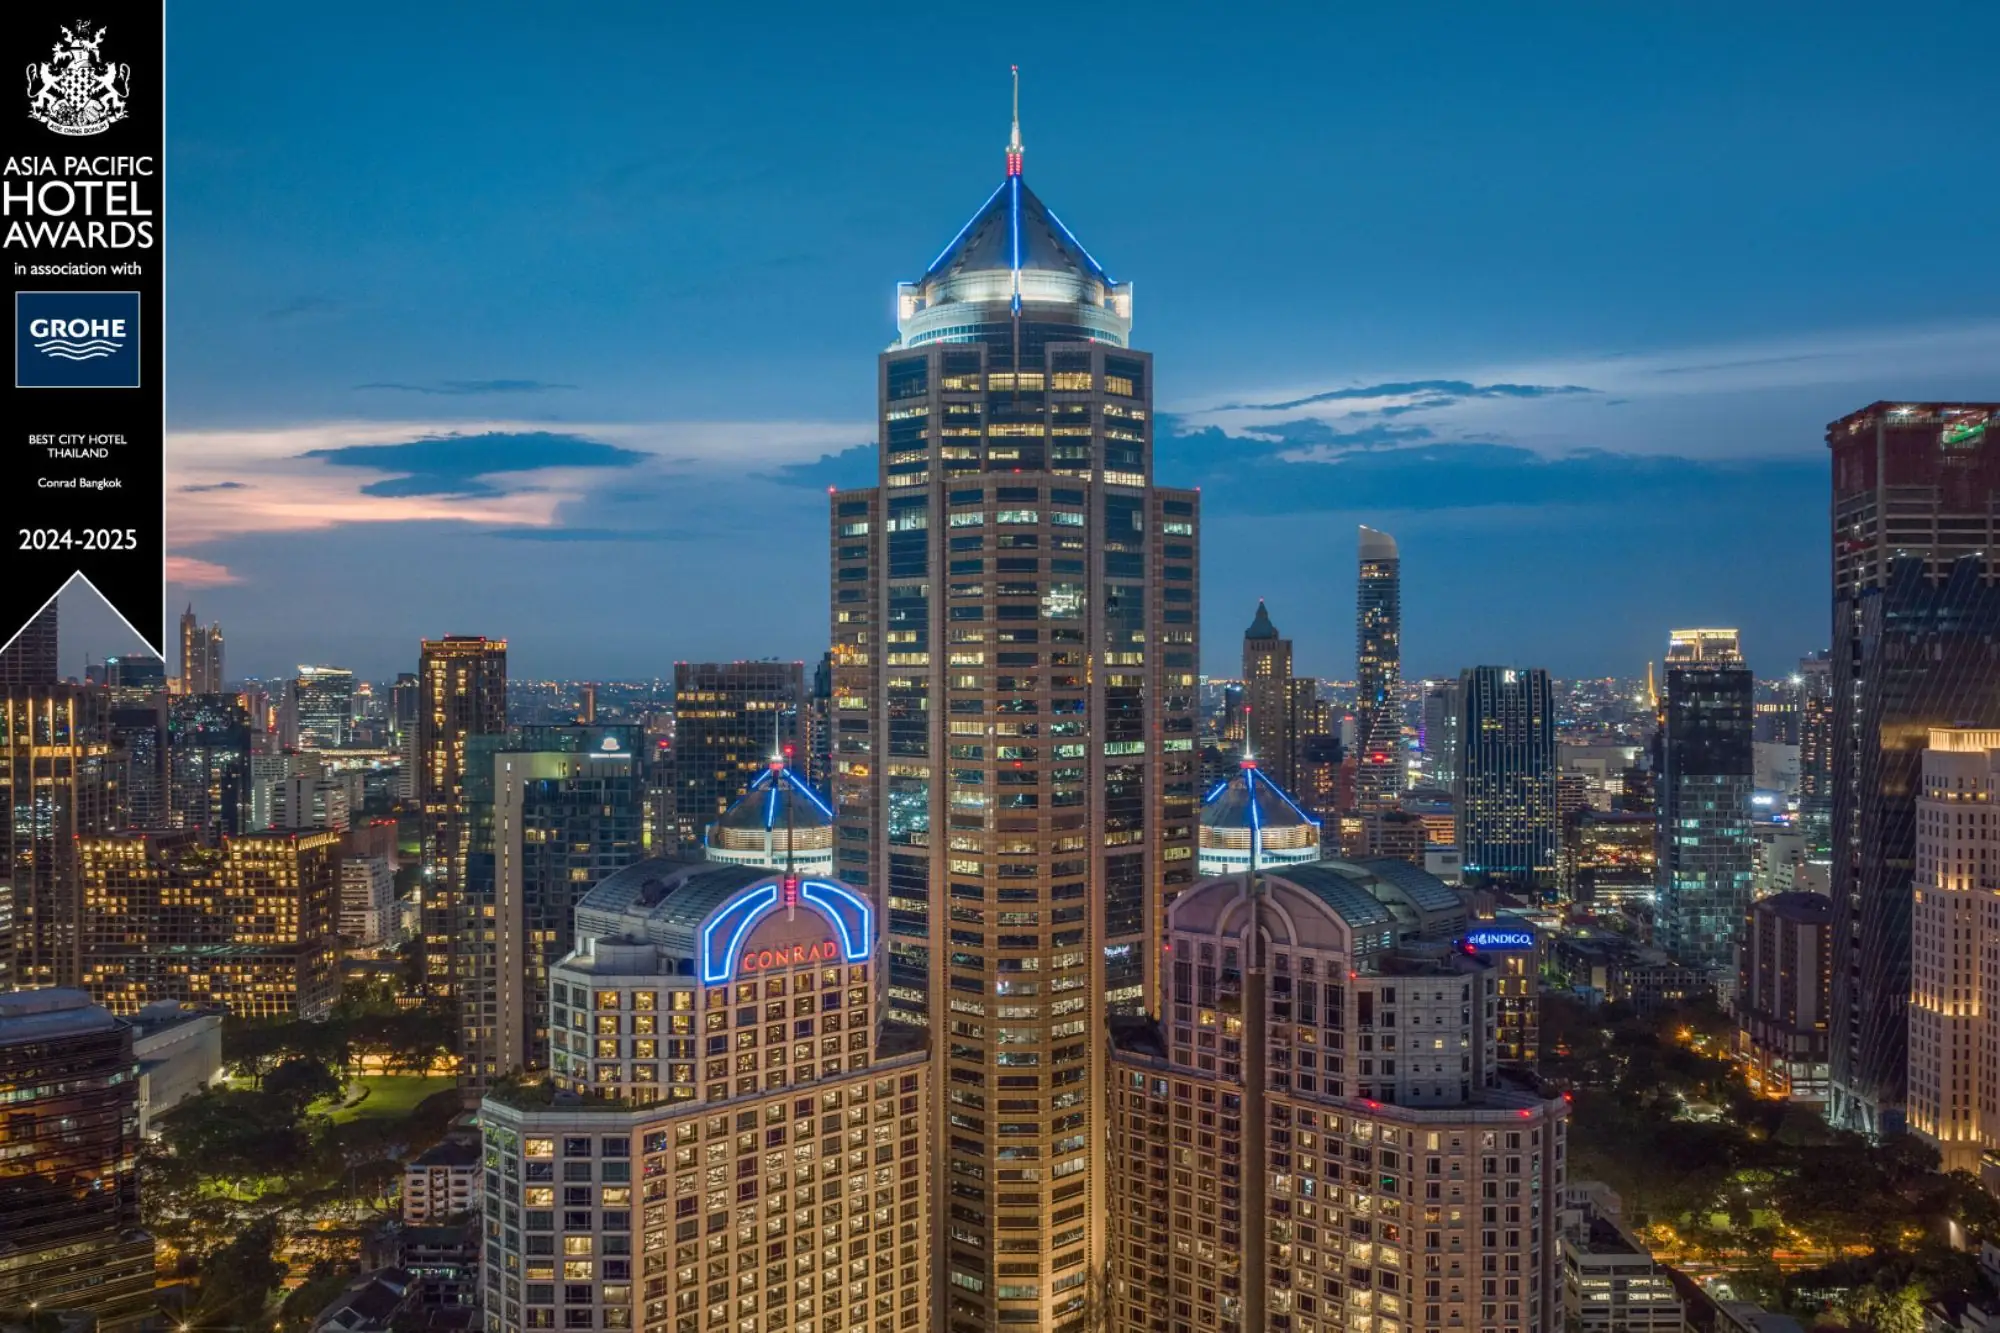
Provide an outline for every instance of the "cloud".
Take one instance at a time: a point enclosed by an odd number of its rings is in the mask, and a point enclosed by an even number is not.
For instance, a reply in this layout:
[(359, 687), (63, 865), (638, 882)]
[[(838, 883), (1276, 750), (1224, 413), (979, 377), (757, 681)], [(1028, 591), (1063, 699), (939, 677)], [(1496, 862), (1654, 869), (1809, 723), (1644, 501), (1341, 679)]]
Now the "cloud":
[(875, 459), (877, 446), (871, 442), (852, 445), (835, 453), (826, 454), (815, 460), (782, 466), (770, 474), (773, 479), (788, 485), (843, 489), (872, 485), (877, 478)]
[(341, 466), (399, 474), (362, 486), (362, 494), (390, 498), (425, 496), (491, 496), (503, 493), (489, 478), (556, 468), (628, 468), (647, 457), (643, 453), (572, 434), (538, 431), (517, 433), (489, 432), (472, 435), (446, 434), (393, 444), (361, 444), (311, 450), (301, 456)]
[(1302, 440), (1311, 420), (1340, 435), (1417, 413), (1436, 441), (1502, 442), (1555, 458), (1596, 447), (1621, 454), (1724, 458), (1798, 456), (1823, 452), (1823, 424), (1881, 397), (1987, 399), (2000, 395), (2000, 321), (1986, 320), (1909, 327), (1815, 332), (1730, 344), (1543, 357), (1496, 364), (1296, 384), (1160, 405), (1196, 428), (1217, 427), (1233, 435)]
[[(352, 420), (257, 429), (173, 430), (167, 438), (166, 467), (177, 497), (167, 512), (169, 549), (177, 556), (203, 558), (212, 544), (260, 533), (307, 533), (353, 525), (448, 524), (502, 531), (599, 530), (577, 541), (679, 541), (706, 519), (720, 541), (736, 531), (711, 516), (754, 518), (745, 511), (786, 491), (764, 476), (767, 470), (808, 463), (870, 432), (866, 422), (704, 421), (576, 424), (556, 433), (546, 423), (489, 418), (440, 422)], [(252, 578), (256, 566), (232, 560)]]
[(1425, 380), (1328, 390), (1283, 402), (1217, 405), (1212, 411), (1288, 411), (1315, 404), (1358, 401), (1372, 404), (1390, 402), (1385, 412), (1414, 410), (1428, 406), (1446, 406), (1466, 399), (1526, 398), (1595, 393), (1593, 389), (1577, 385), (1540, 385), (1504, 383), (1480, 385), (1463, 380)]
[(226, 586), (243, 582), (240, 578), (222, 564), (183, 555), (167, 555), (165, 562), (165, 575), (168, 582), (191, 588)]
[(533, 394), (577, 389), (575, 384), (555, 383), (531, 379), (487, 379), (483, 380), (444, 380), (427, 384), (392, 382), (371, 382), (355, 386), (356, 391), (371, 390), (397, 391), (436, 396), (468, 396), (506, 394)]

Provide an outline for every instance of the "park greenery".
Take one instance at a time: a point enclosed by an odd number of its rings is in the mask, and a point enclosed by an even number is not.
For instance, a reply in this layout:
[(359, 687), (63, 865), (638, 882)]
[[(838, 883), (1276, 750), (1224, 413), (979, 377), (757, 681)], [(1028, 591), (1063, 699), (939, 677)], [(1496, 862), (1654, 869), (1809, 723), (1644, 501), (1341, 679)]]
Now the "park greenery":
[(435, 1074), (450, 1049), (453, 1025), (442, 1010), (398, 1008), (392, 995), (355, 987), (330, 1018), (317, 1022), (228, 1020), (223, 1031), (223, 1058), (229, 1082), (180, 1104), (161, 1120), (159, 1138), (142, 1149), (142, 1204), (169, 1271), (194, 1283), (186, 1321), (194, 1329), (256, 1326), (273, 1318), (283, 1330), (305, 1328), (317, 1310), (341, 1290), (364, 1235), (391, 1215), (403, 1161), (440, 1141), (464, 1107), (450, 1074)]
[(1562, 997), (1548, 996), (1542, 1010), (1540, 1072), (1573, 1095), (1568, 1171), (1570, 1181), (1602, 1180), (1620, 1195), (1626, 1222), (1661, 1259), (1691, 1272), (1722, 1277), (1734, 1294), (1796, 1315), (1810, 1326), (1850, 1326), (1890, 1333), (1917, 1333), (1925, 1300), (1985, 1292), (1975, 1256), (1982, 1239), (2000, 1241), (2000, 1206), (1971, 1174), (1940, 1172), (1937, 1152), (1910, 1135), (1876, 1141), (1830, 1128), (1816, 1109), (1756, 1095), (1732, 1053), (1735, 1025), (1714, 1005), (1687, 1005), (1641, 1016), (1615, 1006), (1592, 1010)]

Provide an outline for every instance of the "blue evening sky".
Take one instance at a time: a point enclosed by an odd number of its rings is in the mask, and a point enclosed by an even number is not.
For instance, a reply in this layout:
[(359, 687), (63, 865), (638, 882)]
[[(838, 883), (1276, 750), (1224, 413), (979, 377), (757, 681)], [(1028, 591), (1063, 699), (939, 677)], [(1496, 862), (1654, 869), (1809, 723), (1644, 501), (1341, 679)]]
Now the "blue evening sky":
[(224, 623), (233, 677), (332, 662), (378, 677), (413, 666), (420, 634), (505, 635), (516, 674), (612, 678), (662, 674), (676, 658), (816, 657), (827, 638), (825, 486), (871, 480), (874, 357), (893, 335), (893, 284), (917, 275), (1000, 179), (1010, 62), (1020, 62), (1027, 178), (1116, 277), (1136, 283), (1136, 342), (1157, 356), (1158, 479), (1204, 488), (1204, 664), (1226, 674), (1260, 595), (1310, 673), (1351, 675), (1354, 525), (1384, 527), (1403, 544), (1406, 675), (1499, 661), (1576, 674), (1636, 674), (1678, 623), (1740, 625), (1754, 666), (1773, 673), (1827, 639), (1824, 423), (1878, 398), (2000, 398), (1994, 104), (1976, 62), (2000, 34), (1994, 6), (1773, 3), (1752, 4), (444, 6), (174, 6), (169, 10), (168, 307), (170, 602)]

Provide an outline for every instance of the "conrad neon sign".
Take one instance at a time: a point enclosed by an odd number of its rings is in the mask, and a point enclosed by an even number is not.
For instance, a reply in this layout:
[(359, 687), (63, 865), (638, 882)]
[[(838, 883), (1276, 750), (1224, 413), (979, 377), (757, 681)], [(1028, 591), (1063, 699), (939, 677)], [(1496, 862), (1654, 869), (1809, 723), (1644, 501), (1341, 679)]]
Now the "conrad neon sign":
[[(861, 963), (869, 960), (874, 942), (874, 912), (872, 906), (845, 886), (830, 880), (807, 879), (800, 881), (769, 880), (742, 890), (716, 909), (699, 932), (700, 971), (703, 982), (712, 985), (729, 982), (740, 973), (820, 963)], [(818, 942), (752, 947), (750, 937), (758, 926), (780, 914), (809, 913), (832, 931)], [(810, 923), (802, 922), (801, 934), (811, 930)]]
[(811, 945), (802, 944), (744, 951), (739, 960), (738, 973), (768, 970), (774, 968), (834, 961), (840, 957), (839, 948), (835, 941), (831, 938)]

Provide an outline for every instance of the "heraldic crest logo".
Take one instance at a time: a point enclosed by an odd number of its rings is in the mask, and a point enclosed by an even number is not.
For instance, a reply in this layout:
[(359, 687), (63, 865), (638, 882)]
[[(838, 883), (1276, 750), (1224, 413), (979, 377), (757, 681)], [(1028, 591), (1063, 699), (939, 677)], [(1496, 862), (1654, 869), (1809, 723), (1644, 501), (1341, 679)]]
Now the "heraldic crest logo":
[(52, 46), (52, 60), (26, 66), (31, 117), (60, 135), (83, 136), (98, 134), (126, 117), (131, 66), (100, 58), (107, 29), (80, 20), (72, 26), (60, 25), (63, 39)]

